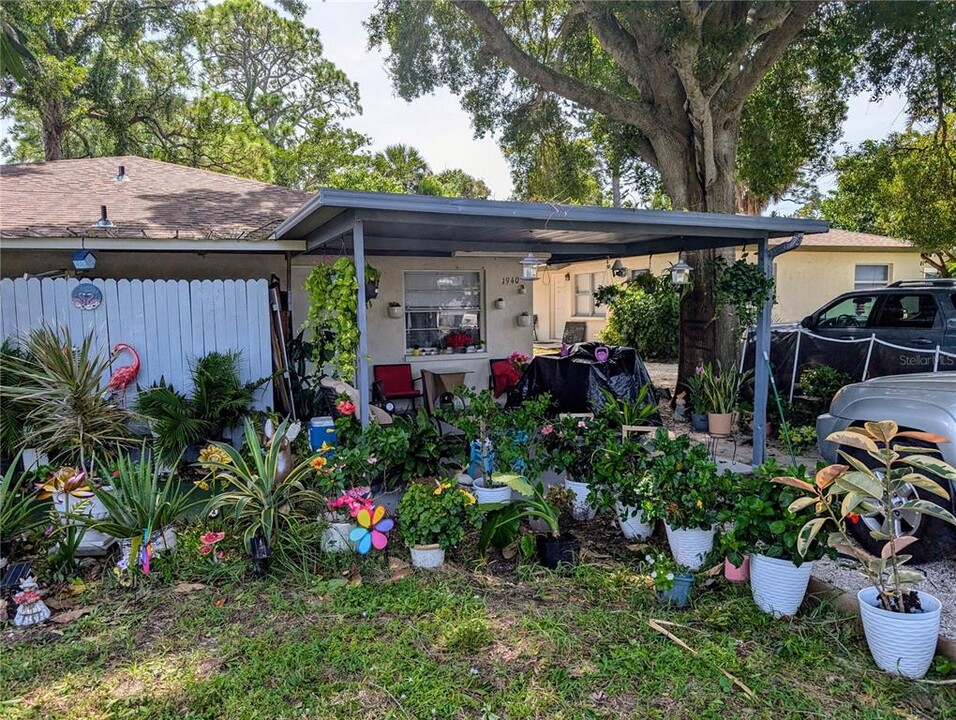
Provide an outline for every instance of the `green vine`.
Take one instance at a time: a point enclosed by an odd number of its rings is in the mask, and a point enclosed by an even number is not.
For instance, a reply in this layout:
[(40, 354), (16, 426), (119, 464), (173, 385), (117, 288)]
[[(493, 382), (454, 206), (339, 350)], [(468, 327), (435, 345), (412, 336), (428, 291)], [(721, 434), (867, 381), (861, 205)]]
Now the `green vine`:
[[(359, 335), (357, 321), (358, 299), (358, 287), (354, 264), (350, 258), (342, 256), (331, 263), (324, 263), (313, 268), (303, 286), (309, 298), (309, 307), (303, 330), (311, 331), (313, 338), (313, 361), (317, 367), (330, 365), (333, 375), (350, 382), (355, 376)], [(366, 264), (366, 278), (377, 282), (380, 272)]]
[(733, 307), (741, 326), (745, 328), (753, 327), (756, 323), (761, 308), (766, 301), (774, 299), (774, 280), (766, 275), (759, 266), (747, 261), (747, 252), (740, 258), (728, 266), (723, 258), (717, 258), (717, 302), (719, 307), (729, 306)]

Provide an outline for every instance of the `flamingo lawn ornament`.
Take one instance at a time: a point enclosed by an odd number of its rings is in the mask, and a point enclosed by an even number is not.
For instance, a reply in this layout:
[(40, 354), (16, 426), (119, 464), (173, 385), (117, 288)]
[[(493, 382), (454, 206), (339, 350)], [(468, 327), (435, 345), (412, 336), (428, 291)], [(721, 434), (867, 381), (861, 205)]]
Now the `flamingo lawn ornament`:
[(125, 350), (130, 352), (133, 357), (133, 361), (132, 365), (119, 367), (111, 376), (107, 386), (110, 391), (121, 391), (131, 384), (136, 378), (140, 369), (140, 359), (137, 353), (133, 347), (124, 343), (119, 343), (113, 349), (112, 354), (114, 358)]

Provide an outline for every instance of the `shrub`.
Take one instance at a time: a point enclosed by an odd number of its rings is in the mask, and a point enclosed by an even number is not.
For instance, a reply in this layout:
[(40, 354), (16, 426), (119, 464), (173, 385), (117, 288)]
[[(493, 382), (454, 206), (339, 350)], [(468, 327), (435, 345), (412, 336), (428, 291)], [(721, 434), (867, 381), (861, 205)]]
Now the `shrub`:
[(670, 286), (668, 277), (662, 276), (653, 283), (646, 283), (647, 291), (637, 281), (603, 288), (595, 295), (596, 303), (607, 305), (610, 311), (606, 328), (601, 334), (601, 339), (610, 344), (634, 347), (646, 358), (661, 359), (672, 359), (677, 357), (679, 340), (679, 297)]
[(799, 383), (804, 395), (818, 400), (814, 405), (815, 415), (826, 411), (834, 395), (844, 386), (854, 381), (851, 376), (826, 365), (805, 368), (800, 375)]
[(477, 527), (480, 517), (474, 496), (462, 489), (447, 482), (432, 483), (413, 483), (402, 497), (397, 511), (403, 536), (408, 546), (437, 544), (447, 550), (459, 544), (468, 531)]

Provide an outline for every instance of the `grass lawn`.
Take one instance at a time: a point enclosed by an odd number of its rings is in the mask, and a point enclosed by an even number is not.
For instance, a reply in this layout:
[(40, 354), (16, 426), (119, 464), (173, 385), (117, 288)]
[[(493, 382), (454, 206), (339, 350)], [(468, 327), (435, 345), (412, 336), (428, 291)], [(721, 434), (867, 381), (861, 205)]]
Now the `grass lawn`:
[[(799, 718), (956, 718), (956, 687), (897, 680), (875, 670), (853, 620), (825, 606), (812, 607), (794, 621), (776, 621), (754, 609), (747, 588), (723, 585), (698, 593), (693, 607), (684, 611), (661, 608), (624, 561), (595, 557), (563, 577), (527, 565), (494, 573), (488, 567), (471, 573), (460, 564), (432, 574), (413, 574), (391, 583), (383, 560), (365, 562), (356, 584), (270, 578), (191, 588), (151, 578), (149, 586), (132, 591), (95, 583), (77, 601), (93, 612), (63, 626), (51, 624), (19, 631), (7, 628), (0, 643), (0, 716), (14, 718), (445, 718)], [(697, 651), (695, 655), (648, 626), (652, 618), (680, 624), (666, 627)], [(732, 684), (722, 668), (754, 690), (752, 699)]]

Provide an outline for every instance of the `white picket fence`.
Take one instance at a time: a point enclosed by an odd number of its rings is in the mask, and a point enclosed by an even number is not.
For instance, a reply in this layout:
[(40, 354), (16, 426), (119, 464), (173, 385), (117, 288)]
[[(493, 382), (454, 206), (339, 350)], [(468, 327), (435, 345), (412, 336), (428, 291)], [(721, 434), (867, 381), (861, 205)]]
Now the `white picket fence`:
[[(82, 281), (75, 279), (18, 279), (0, 279), (0, 317), (3, 338), (20, 338), (41, 325), (68, 327), (75, 342), (92, 331), (95, 349), (106, 354), (118, 343), (130, 344), (140, 356), (141, 368), (136, 383), (144, 387), (164, 378), (178, 390), (188, 393), (192, 390), (189, 366), (198, 358), (212, 351), (240, 353), (240, 370), (243, 381), (252, 381), (273, 374), (267, 280), (81, 280), (92, 283), (102, 292), (102, 303), (94, 310), (81, 310), (71, 301), (71, 291)], [(263, 408), (271, 404), (272, 387), (270, 382), (257, 393), (256, 407)], [(131, 363), (131, 356), (126, 352), (117, 358), (111, 371)]]

